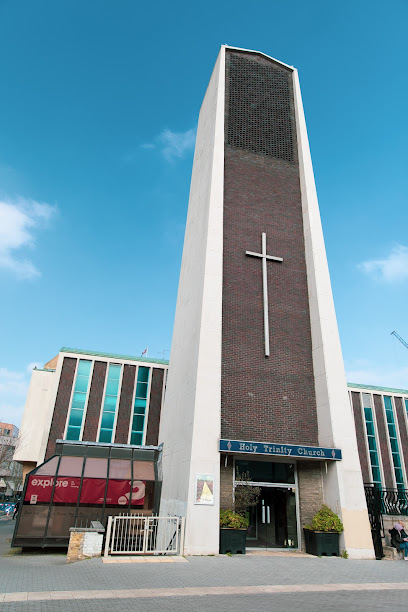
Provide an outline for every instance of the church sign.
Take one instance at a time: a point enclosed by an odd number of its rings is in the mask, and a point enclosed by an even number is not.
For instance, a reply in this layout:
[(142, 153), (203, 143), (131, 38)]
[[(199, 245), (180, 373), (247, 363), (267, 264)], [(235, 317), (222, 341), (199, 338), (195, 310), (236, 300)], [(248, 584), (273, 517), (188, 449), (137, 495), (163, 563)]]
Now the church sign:
[(283, 456), (294, 458), (330, 460), (342, 460), (341, 450), (333, 448), (315, 447), (299, 445), (282, 444), (263, 442), (243, 441), (220, 439), (219, 450), (223, 452), (236, 453), (254, 454), (258, 455)]

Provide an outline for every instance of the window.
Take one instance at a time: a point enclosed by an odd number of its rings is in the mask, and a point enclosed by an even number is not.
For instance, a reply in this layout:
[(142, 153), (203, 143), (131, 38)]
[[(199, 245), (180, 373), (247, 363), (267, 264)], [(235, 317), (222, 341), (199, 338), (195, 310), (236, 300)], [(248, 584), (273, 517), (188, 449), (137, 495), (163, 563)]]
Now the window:
[(117, 364), (109, 364), (108, 376), (106, 384), (105, 395), (102, 414), (99, 437), (99, 442), (104, 442), (111, 443), (115, 419), (117, 404), (119, 389), (119, 384), (121, 373), (121, 365)]
[(78, 365), (75, 384), (68, 423), (68, 427), (66, 437), (67, 440), (79, 440), (81, 432), (82, 425), (88, 389), (92, 361), (80, 359)]
[(11, 430), (9, 429), (4, 429), (3, 434), (3, 435), (8, 436), (10, 436), (11, 432)]
[(399, 450), (393, 407), (391, 396), (383, 396), (390, 443), (391, 451), (393, 460), (395, 477), (398, 490), (399, 489), (405, 489), (404, 481)]
[(135, 398), (133, 412), (131, 429), (130, 444), (141, 445), (143, 441), (147, 401), (148, 388), (150, 372), (150, 368), (141, 366), (139, 366), (138, 371), (136, 386)]
[(372, 475), (372, 480), (380, 489), (382, 485), (379, 462), (373, 417), (371, 395), (367, 393), (363, 393), (362, 395), (364, 415), (365, 419), (370, 460)]

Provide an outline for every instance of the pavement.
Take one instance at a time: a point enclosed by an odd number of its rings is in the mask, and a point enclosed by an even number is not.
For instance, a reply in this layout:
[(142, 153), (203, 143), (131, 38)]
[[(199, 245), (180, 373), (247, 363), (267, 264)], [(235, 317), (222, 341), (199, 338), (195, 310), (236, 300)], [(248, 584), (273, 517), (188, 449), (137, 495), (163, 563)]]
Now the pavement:
[(10, 542), (15, 522), (10, 518), (0, 518), (0, 611), (39, 611), (50, 612), (58, 610), (65, 612), (84, 610), (92, 612), (110, 610), (114, 606), (122, 612), (184, 611), (257, 612), (286, 612), (298, 610), (302, 612), (358, 610), (377, 611), (392, 608), (393, 612), (408, 609), (408, 561), (365, 561), (337, 558), (319, 558), (306, 555), (249, 555), (190, 557), (178, 562), (140, 562), (104, 563), (100, 557), (66, 565), (66, 555), (60, 552), (21, 553), (21, 549), (10, 549)]

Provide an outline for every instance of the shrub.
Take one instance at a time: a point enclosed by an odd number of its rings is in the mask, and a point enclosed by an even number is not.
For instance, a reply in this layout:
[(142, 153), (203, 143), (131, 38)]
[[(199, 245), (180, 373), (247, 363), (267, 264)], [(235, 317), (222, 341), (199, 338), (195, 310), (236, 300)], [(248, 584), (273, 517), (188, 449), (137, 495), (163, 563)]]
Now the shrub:
[(247, 518), (230, 510), (220, 510), (220, 528), (239, 529), (247, 529), (249, 525), (249, 522)]
[(316, 513), (310, 525), (305, 525), (305, 529), (313, 531), (330, 532), (334, 532), (341, 533), (344, 528), (342, 523), (340, 519), (327, 505), (323, 505), (321, 509)]
[[(260, 487), (246, 484), (240, 484), (235, 486), (234, 495), (234, 503), (233, 508), (235, 512), (243, 516), (244, 516), (249, 508), (257, 505), (261, 491)], [(246, 482), (250, 481), (250, 476), (248, 472), (241, 473), (237, 472), (235, 479), (236, 482)]]

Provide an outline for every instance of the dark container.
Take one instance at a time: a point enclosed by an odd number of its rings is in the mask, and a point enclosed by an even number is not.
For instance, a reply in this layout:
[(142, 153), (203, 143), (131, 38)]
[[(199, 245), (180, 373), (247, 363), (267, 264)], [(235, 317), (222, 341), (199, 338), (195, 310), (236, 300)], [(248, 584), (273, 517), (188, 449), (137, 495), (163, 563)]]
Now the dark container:
[(236, 530), (237, 529), (220, 528), (220, 554), (224, 554), (228, 553), (235, 554), (246, 554), (246, 538), (247, 530), (242, 529)]
[(339, 533), (335, 532), (317, 532), (306, 529), (304, 529), (305, 542), (306, 546), (306, 553), (318, 556), (340, 556), (339, 545)]

